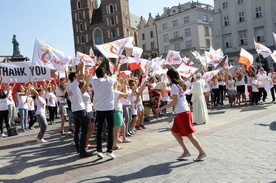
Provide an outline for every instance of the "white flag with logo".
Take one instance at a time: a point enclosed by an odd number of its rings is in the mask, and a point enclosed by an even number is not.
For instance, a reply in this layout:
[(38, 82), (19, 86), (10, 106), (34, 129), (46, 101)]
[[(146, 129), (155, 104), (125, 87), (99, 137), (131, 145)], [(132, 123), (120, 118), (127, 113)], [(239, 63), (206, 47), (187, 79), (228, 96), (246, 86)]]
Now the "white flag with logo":
[(95, 45), (100, 52), (107, 58), (119, 58), (119, 56), (121, 56), (126, 44), (128, 43), (129, 47), (131, 44), (129, 40), (132, 39), (133, 41), (133, 38), (132, 37), (128, 37), (126, 38), (120, 39), (112, 42), (106, 43), (99, 45)]
[(188, 78), (198, 70), (199, 69), (191, 66), (186, 65), (185, 63), (181, 63), (179, 67), (176, 69), (179, 73), (180, 75), (185, 77)]
[(164, 63), (168, 63), (172, 65), (177, 65), (181, 63), (182, 59), (180, 55), (180, 52), (179, 51), (175, 51), (169, 50), (166, 58), (166, 62)]
[(64, 66), (70, 62), (71, 59), (72, 61), (72, 57), (65, 53), (51, 47), (45, 43), (37, 39), (35, 41), (33, 56), (32, 61), (33, 66), (41, 66), (56, 70), (64, 71)]
[(255, 48), (258, 54), (260, 54), (265, 58), (266, 58), (272, 54), (271, 50), (265, 46), (259, 43), (256, 43), (254, 38), (254, 42)]
[(95, 60), (92, 59), (90, 55), (87, 55), (83, 53), (79, 52), (77, 52), (76, 61), (75, 65), (76, 64), (77, 65), (81, 62), (85, 63), (83, 64), (87, 66), (94, 67), (96, 65)]

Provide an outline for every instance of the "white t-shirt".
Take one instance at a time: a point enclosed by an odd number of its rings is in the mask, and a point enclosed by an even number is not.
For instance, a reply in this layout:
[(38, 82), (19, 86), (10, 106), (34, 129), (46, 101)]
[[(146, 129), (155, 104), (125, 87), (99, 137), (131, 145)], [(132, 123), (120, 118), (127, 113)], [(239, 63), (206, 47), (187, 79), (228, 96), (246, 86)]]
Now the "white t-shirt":
[(45, 115), (46, 109), (46, 102), (44, 98), (40, 96), (37, 96), (39, 97), (35, 100), (37, 108), (35, 115), (36, 114), (40, 114)]
[(236, 77), (235, 76), (236, 82), (236, 86), (240, 86), (245, 85), (244, 76), (242, 76), (242, 78), (240, 80)]
[(258, 77), (259, 84), (258, 88), (264, 88), (265, 80), (269, 78), (268, 77), (266, 74), (259, 74)]
[(28, 110), (32, 111), (35, 110), (34, 102), (35, 102), (33, 98), (30, 96), (28, 96), (27, 100)]
[(86, 109), (85, 107), (85, 103), (83, 101), (82, 94), (80, 89), (78, 85), (79, 85), (79, 82), (75, 79), (73, 82), (67, 83), (66, 89), (68, 94), (68, 96), (71, 102), (71, 106), (72, 112), (84, 110)]
[(13, 99), (12, 92), (12, 90), (8, 90), (7, 93), (7, 99), (8, 105), (15, 105), (15, 103)]
[(253, 77), (247, 76), (246, 75), (247, 79), (247, 86), (252, 86)]
[(226, 88), (229, 90), (236, 90), (235, 84), (235, 80), (228, 80), (226, 83)]
[(57, 99), (54, 93), (50, 92), (49, 94), (47, 91), (46, 96), (47, 102), (47, 106), (54, 107), (56, 106), (57, 100)]
[(130, 97), (131, 99), (131, 95), (130, 93), (127, 97), (123, 97), (121, 100), (121, 103), (124, 105), (131, 105), (131, 101)]
[(178, 99), (177, 103), (175, 107), (176, 113), (181, 113), (186, 111), (190, 111), (190, 109), (186, 100), (185, 93), (184, 95), (184, 91), (179, 85), (179, 88), (176, 84), (172, 84), (171, 87), (171, 96), (176, 95), (177, 95), (177, 99)]
[(137, 109), (137, 103), (135, 107), (134, 102), (135, 100), (136, 102), (137, 97), (133, 95), (131, 97), (131, 105), (132, 109), (131, 112), (132, 110), (132, 115), (137, 115), (138, 114)]
[(0, 111), (4, 111), (8, 110), (8, 102), (7, 98), (2, 98), (4, 99), (0, 99)]
[(19, 96), (20, 92), (17, 92), (18, 107), (18, 109), (28, 109), (27, 101), (25, 100), (27, 100), (27, 96), (25, 95), (20, 96), (20, 94)]
[(122, 103), (121, 100), (122, 98), (119, 99), (120, 92), (115, 90), (114, 91), (114, 106), (116, 111), (122, 111), (123, 109)]
[(91, 84), (94, 90), (94, 94), (93, 101), (94, 107), (96, 111), (105, 111), (114, 110), (114, 102), (113, 85), (115, 84), (116, 80), (117, 79), (115, 75), (111, 75), (113, 76), (105, 78), (101, 78), (93, 77), (91, 80)]
[(256, 86), (258, 83), (259, 85), (259, 83), (258, 79), (253, 79), (252, 84), (252, 92), (259, 92), (258, 86)]
[(66, 98), (64, 98), (65, 94), (65, 92), (59, 87), (56, 88), (56, 93), (57, 101), (60, 103), (64, 103), (62, 104), (67, 103), (66, 100)]
[(206, 81), (204, 87), (203, 92), (210, 92), (211, 90), (210, 81), (207, 82)]
[(93, 106), (90, 95), (88, 92), (85, 92), (82, 96), (83, 100), (85, 104), (86, 111), (88, 112), (92, 112), (93, 110)]

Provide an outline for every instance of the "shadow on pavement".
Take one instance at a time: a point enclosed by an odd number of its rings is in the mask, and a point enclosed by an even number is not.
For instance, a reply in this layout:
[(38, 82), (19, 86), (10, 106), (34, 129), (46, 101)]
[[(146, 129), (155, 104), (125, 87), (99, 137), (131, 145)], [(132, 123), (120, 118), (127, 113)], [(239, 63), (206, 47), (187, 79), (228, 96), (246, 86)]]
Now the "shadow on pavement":
[[(155, 165), (151, 165), (144, 168), (137, 172), (132, 173), (124, 175), (116, 176), (107, 176), (97, 177), (89, 179), (85, 179), (78, 182), (99, 182), (103, 183), (118, 182), (134, 181), (134, 180), (144, 179), (148, 177), (152, 177), (156, 176), (165, 175), (169, 174), (174, 168), (186, 166), (195, 163), (193, 162), (183, 163), (175, 165), (171, 165), (174, 163), (177, 163), (175, 162), (165, 162), (167, 163), (163, 163)], [(140, 181), (143, 182), (142, 180)]]
[(264, 126), (266, 127), (269, 126), (269, 129), (273, 131), (276, 131), (276, 121), (271, 122), (270, 124), (266, 124), (260, 123), (255, 125)]

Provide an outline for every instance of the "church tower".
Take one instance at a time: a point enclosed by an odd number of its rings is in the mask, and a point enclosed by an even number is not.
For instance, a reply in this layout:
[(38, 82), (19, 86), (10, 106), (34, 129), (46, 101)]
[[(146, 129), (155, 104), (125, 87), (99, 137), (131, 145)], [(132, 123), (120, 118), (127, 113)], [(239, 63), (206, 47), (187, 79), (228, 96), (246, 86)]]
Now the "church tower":
[(131, 17), (129, 9), (129, 0), (101, 0), (100, 7), (97, 0), (71, 0), (71, 6), (72, 18), (74, 37), (75, 47), (75, 51), (79, 51), (88, 54), (91, 46), (96, 52), (95, 44), (97, 45), (112, 41), (126, 37), (133, 36), (133, 29), (131, 26)]
[(98, 1), (96, 0), (71, 0), (71, 7), (72, 25), (74, 37), (74, 45), (75, 51), (79, 51), (83, 53), (89, 54), (89, 50), (92, 45), (91, 44), (91, 35), (90, 24), (92, 20), (93, 15), (93, 11), (98, 8)]

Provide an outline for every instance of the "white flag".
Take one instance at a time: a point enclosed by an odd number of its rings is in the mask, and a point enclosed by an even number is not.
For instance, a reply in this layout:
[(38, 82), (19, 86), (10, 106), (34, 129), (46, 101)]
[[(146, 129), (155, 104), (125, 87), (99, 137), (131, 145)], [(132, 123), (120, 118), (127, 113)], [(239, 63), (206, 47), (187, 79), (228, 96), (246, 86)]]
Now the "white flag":
[(131, 37), (127, 37), (127, 38), (120, 39), (115, 41), (99, 45), (95, 45), (100, 52), (107, 58), (119, 58), (119, 56), (121, 56), (126, 44), (130, 44), (129, 41), (130, 38), (131, 40)]
[(170, 63), (172, 65), (177, 65), (181, 63), (182, 59), (180, 55), (180, 52), (179, 51), (175, 51), (169, 50), (166, 58), (166, 62), (164, 63)]
[(191, 51), (191, 52), (194, 56), (196, 59), (200, 59), (200, 53), (196, 51)]
[(260, 54), (265, 58), (266, 58), (272, 54), (271, 50), (265, 46), (259, 43), (256, 43), (254, 38), (254, 42), (255, 48), (258, 54)]
[(273, 36), (276, 44), (276, 34), (274, 32), (273, 35)]
[(274, 61), (276, 64), (276, 52), (275, 49), (271, 55), (270, 54), (271, 57)]
[(139, 47), (135, 47), (134, 45), (132, 52), (132, 56), (136, 59), (140, 59), (141, 56), (143, 52), (143, 49)]
[(45, 43), (41, 41), (36, 39), (35, 42), (33, 55), (32, 62), (33, 66), (40, 66), (47, 67), (51, 69), (57, 70), (64, 71), (64, 66), (70, 62), (71, 59), (72, 61), (72, 57), (65, 53), (51, 47)]
[(77, 52), (76, 61), (75, 65), (76, 63), (76, 65), (80, 63), (80, 62), (84, 62), (84, 65), (94, 67), (96, 65), (95, 60), (92, 59), (90, 55), (87, 55), (83, 53), (79, 52)]
[(176, 69), (179, 73), (182, 77), (183, 76), (187, 78), (191, 76), (191, 74), (194, 74), (198, 69), (199, 68), (192, 67), (187, 65), (183, 63), (181, 63), (179, 67)]
[(205, 82), (207, 82), (212, 79), (215, 75), (217, 75), (220, 70), (221, 69), (216, 69), (218, 70), (215, 70), (204, 73), (202, 79), (204, 79)]

